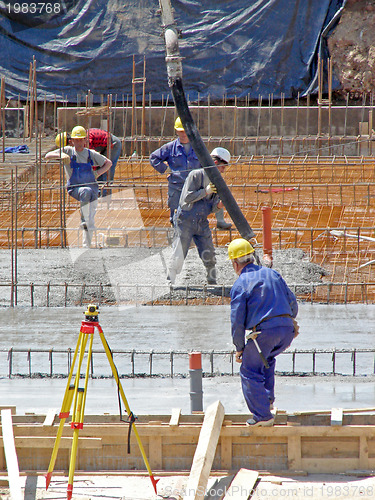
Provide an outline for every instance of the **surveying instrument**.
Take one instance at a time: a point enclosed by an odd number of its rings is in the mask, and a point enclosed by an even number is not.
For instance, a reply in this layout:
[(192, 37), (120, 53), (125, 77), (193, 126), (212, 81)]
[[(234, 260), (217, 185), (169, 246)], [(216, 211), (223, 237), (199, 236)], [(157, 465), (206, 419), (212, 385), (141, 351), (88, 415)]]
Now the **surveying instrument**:
[[(67, 490), (67, 499), (71, 500), (73, 491), (73, 482), (78, 446), (79, 430), (83, 428), (84, 417), (84, 413), (89, 375), (90, 362), (92, 353), (93, 340), (95, 329), (97, 329), (115, 380), (118, 387), (118, 391), (127, 412), (129, 425), (129, 436), (131, 427), (133, 429), (141, 454), (149, 475), (156, 494), (157, 490), (156, 486), (158, 479), (155, 479), (151, 469), (136, 427), (134, 423), (135, 417), (130, 408), (128, 403), (119, 378), (118, 372), (113, 360), (112, 353), (110, 349), (98, 320), (98, 306), (89, 304), (85, 313), (85, 318), (82, 322), (77, 343), (68, 377), (67, 384), (62, 404), (61, 410), (59, 414), (60, 422), (50, 461), (46, 478), (46, 489), (48, 489), (55, 464), (65, 422), (69, 416), (71, 407), (73, 401), (73, 408), (72, 417), (70, 425), (73, 430), (71, 453), (69, 468), (69, 476)], [(88, 340), (89, 342), (86, 363), (86, 368), (83, 387), (79, 387), (81, 376), (81, 370)], [(71, 384), (77, 359), (78, 357), (78, 363), (73, 385)]]

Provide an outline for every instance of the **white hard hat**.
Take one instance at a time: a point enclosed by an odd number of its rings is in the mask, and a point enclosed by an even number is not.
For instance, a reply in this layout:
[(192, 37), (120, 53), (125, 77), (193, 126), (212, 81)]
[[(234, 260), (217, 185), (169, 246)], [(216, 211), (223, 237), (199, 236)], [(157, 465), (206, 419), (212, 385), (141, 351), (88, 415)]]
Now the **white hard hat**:
[(211, 156), (213, 157), (215, 156), (226, 162), (228, 165), (230, 162), (231, 156), (228, 150), (226, 149), (221, 147), (217, 147), (211, 152)]

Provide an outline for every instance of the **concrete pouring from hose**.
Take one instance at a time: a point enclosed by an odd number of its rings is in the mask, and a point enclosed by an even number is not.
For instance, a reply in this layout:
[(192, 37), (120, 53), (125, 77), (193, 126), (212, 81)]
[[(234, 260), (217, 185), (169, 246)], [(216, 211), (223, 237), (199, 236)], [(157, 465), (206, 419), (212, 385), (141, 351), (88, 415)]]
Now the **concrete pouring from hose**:
[(192, 147), (201, 164), (205, 170), (210, 181), (215, 185), (218, 194), (226, 209), (239, 232), (244, 239), (248, 240), (255, 238), (255, 234), (239, 207), (236, 201), (215, 164), (211, 156), (201, 138), (188, 106), (182, 84), (182, 68), (181, 59), (179, 51), (178, 40), (179, 33), (175, 23), (170, 0), (159, 0), (166, 47), (166, 59), (168, 79), (168, 84), (171, 89), (177, 111), (189, 140)]

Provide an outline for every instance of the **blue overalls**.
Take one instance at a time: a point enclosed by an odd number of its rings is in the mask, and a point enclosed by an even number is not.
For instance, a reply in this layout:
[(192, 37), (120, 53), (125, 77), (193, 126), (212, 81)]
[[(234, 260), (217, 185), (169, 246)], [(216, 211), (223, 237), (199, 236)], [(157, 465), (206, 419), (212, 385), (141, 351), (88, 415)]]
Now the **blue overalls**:
[(70, 165), (72, 172), (71, 176), (67, 183), (67, 190), (69, 195), (80, 202), (81, 218), (84, 229), (93, 230), (95, 225), (94, 221), (99, 193), (99, 188), (94, 175), (93, 166), (93, 162), (90, 155), (90, 151), (88, 149), (88, 163), (77, 163), (75, 155), (71, 156)]
[[(276, 356), (285, 350), (291, 343), (294, 337), (294, 328), (292, 318), (297, 316), (298, 308), (296, 298), (279, 273), (269, 268), (248, 264), (243, 270), (231, 289), (231, 318), (233, 342), (237, 351), (243, 351), (240, 373), (243, 394), (248, 407), (255, 421), (265, 421), (271, 419), (270, 403), (274, 401), (275, 368)], [(265, 368), (254, 343), (250, 338), (245, 345), (245, 332), (255, 328), (259, 334), (257, 341), (262, 352), (269, 364), (269, 368)]]
[[(211, 231), (209, 227), (208, 216), (213, 211), (213, 207), (217, 204), (217, 195), (211, 195), (194, 202), (190, 210), (183, 210), (180, 205), (176, 211), (173, 218), (175, 233), (173, 244), (173, 252), (170, 260), (169, 273), (170, 279), (172, 273), (180, 274), (181, 270), (192, 240), (193, 240), (197, 248), (200, 257), (206, 269), (208, 284), (216, 284), (216, 260), (215, 251), (212, 240)], [(203, 173), (202, 175), (202, 188), (203, 186)]]
[(175, 211), (178, 207), (180, 195), (185, 181), (190, 171), (201, 167), (200, 163), (192, 147), (186, 154), (185, 148), (178, 138), (173, 141), (169, 142), (150, 154), (150, 164), (160, 173), (164, 173), (169, 166), (171, 172), (168, 176), (168, 206), (170, 209), (170, 221), (172, 222), (173, 216)]

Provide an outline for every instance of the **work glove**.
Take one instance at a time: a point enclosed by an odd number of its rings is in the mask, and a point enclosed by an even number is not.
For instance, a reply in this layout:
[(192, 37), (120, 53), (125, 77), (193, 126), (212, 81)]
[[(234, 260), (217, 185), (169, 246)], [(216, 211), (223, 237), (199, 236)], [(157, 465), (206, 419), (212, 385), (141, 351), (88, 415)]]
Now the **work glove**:
[(217, 190), (216, 186), (212, 183), (209, 183), (207, 187), (206, 188), (206, 193), (209, 195), (213, 194), (217, 194)]
[(299, 334), (299, 325), (296, 319), (294, 318), (292, 318), (294, 329), (294, 338), (296, 338)]
[(65, 162), (65, 164), (70, 162), (70, 156), (67, 154), (63, 152), (61, 152), (61, 158), (63, 162), (64, 164)]

